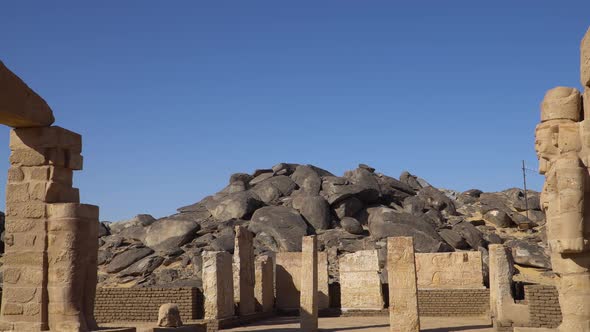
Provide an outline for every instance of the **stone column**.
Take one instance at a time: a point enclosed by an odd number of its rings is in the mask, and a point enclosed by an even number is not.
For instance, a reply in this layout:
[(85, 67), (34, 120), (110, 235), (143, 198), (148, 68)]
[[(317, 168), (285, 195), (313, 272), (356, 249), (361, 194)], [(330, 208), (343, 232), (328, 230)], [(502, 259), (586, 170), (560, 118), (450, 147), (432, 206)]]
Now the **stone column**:
[(316, 236), (307, 236), (302, 238), (301, 271), (301, 285), (300, 308), (300, 330), (304, 332), (315, 332), (318, 328), (318, 263), (317, 240)]
[(255, 265), (255, 294), (257, 310), (259, 312), (270, 312), (273, 310), (274, 302), (274, 265), (272, 256), (260, 256), (256, 258)]
[(83, 331), (94, 330), (98, 327), (93, 317), (97, 278), (98, 226), (98, 206), (73, 203), (48, 204), (48, 245), (47, 254), (49, 263), (48, 272), (48, 297), (49, 327), (51, 331)]
[(232, 256), (226, 252), (204, 252), (202, 256), (203, 260), (202, 277), (203, 287), (205, 319), (219, 319), (228, 318), (234, 316), (234, 302), (233, 289), (232, 266)]
[[(6, 218), (3, 297), (0, 321), (0, 330), (36, 330), (47, 329), (52, 313), (48, 311), (47, 277), (49, 265), (53, 264), (48, 255), (48, 211), (50, 203), (79, 203), (79, 190), (72, 187), (73, 170), (82, 169), (81, 144), (81, 136), (77, 134), (59, 127), (32, 128), (15, 129), (10, 132), (11, 165), (8, 172)], [(76, 255), (73, 251), (67, 251), (64, 255)], [(94, 253), (79, 253), (83, 255), (91, 255)], [(98, 222), (96, 222), (96, 234), (98, 231)], [(86, 324), (81, 317), (80, 324)], [(94, 326), (92, 318), (89, 325)]]
[(394, 237), (388, 239), (387, 248), (388, 246), (387, 264), (389, 291), (390, 332), (419, 332), (420, 326), (417, 297), (417, 280), (415, 264), (414, 244), (412, 237)]
[(233, 259), (234, 299), (238, 307), (239, 315), (247, 315), (255, 312), (254, 279), (255, 272), (254, 269), (255, 260), (253, 244), (253, 234), (244, 227), (240, 226), (235, 226), (235, 243)]

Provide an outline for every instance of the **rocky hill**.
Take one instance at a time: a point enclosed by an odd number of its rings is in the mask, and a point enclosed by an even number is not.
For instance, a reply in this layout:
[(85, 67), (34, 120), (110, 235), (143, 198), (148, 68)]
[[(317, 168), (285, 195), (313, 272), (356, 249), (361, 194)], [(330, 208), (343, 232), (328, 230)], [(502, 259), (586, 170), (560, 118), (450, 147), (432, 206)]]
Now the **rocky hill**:
[(406, 172), (395, 178), (376, 172), (372, 167), (363, 164), (339, 177), (317, 166), (281, 163), (269, 169), (260, 169), (251, 174), (239, 173), (231, 175), (229, 183), (223, 190), (194, 204), (179, 208), (178, 213), (157, 220), (149, 215), (139, 215), (132, 219), (113, 223), (101, 222), (99, 261), (99, 278), (101, 285), (111, 287), (136, 287), (160, 285), (200, 285), (201, 252), (213, 250), (234, 251), (234, 225), (246, 225), (255, 235), (255, 254), (273, 251), (297, 251), (301, 249), (301, 237), (310, 234), (318, 235), (321, 250), (328, 251), (331, 282), (338, 279), (337, 255), (368, 249), (377, 249), (384, 265), (385, 238), (391, 236), (414, 236), (417, 252), (439, 252), (463, 250), (480, 250), (486, 264), (488, 243), (502, 243), (511, 248), (517, 266), (533, 267), (542, 272), (550, 268), (544, 237), (545, 218), (539, 204), (539, 192), (528, 191), (526, 201), (524, 191), (515, 188), (493, 193), (485, 193), (476, 189), (460, 192), (435, 188), (422, 179)]

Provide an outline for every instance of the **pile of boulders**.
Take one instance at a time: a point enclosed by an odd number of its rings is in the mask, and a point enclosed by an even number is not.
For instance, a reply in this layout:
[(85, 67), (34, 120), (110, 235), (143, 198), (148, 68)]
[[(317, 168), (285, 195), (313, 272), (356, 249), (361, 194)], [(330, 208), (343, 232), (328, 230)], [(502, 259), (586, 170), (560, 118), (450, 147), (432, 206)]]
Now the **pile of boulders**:
[(426, 181), (405, 171), (397, 179), (377, 172), (371, 167), (363, 164), (339, 177), (317, 166), (282, 163), (268, 169), (260, 169), (251, 174), (240, 173), (231, 175), (228, 185), (221, 191), (194, 204), (179, 208), (177, 214), (158, 219), (148, 215), (139, 215), (132, 219), (113, 223), (105, 222), (100, 224), (99, 277), (101, 285), (126, 287), (163, 285), (200, 286), (201, 256), (203, 251), (234, 251), (234, 225), (244, 225), (255, 234), (255, 253), (301, 251), (301, 237), (317, 233), (321, 250), (328, 251), (331, 280), (337, 280), (337, 257), (341, 254), (370, 249), (379, 249), (381, 263), (384, 264), (387, 236), (414, 236), (416, 252), (443, 252), (461, 250), (480, 250), (487, 258), (487, 246), (491, 243), (503, 243), (512, 248), (515, 263), (549, 270), (550, 265), (544, 240), (545, 217), (539, 204), (539, 192), (510, 189), (501, 192), (485, 193), (475, 189), (462, 192), (434, 188)]

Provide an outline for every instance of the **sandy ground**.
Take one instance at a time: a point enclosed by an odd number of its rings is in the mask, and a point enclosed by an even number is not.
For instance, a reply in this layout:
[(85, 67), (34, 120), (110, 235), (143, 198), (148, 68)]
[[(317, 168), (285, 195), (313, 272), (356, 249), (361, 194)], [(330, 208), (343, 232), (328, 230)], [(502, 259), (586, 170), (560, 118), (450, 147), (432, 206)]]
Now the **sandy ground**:
[[(329, 332), (337, 331), (356, 332), (384, 332), (389, 331), (389, 322), (387, 316), (379, 316), (375, 317), (350, 317), (320, 318), (319, 325), (320, 331)], [(457, 317), (423, 317), (421, 320), (421, 332), (444, 332), (449, 331), (472, 332), (492, 332), (489, 318)], [(251, 325), (227, 330), (232, 332), (245, 331), (289, 332), (299, 331), (298, 317), (278, 317), (272, 319), (255, 323)]]

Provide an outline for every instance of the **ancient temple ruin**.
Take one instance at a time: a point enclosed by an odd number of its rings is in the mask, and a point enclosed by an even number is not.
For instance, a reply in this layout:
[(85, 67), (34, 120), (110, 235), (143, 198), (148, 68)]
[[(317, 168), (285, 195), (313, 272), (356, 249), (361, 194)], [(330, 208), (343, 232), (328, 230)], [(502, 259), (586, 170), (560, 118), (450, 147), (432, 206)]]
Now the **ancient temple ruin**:
[(97, 275), (98, 206), (80, 204), (78, 189), (72, 187), (73, 171), (82, 169), (82, 140), (81, 135), (53, 125), (54, 117), (51, 109), (43, 99), (0, 62), (0, 123), (13, 127), (10, 134), (10, 164), (6, 194), (4, 277), (0, 318), (0, 331), (86, 331), (96, 329), (97, 325), (93, 315)]

